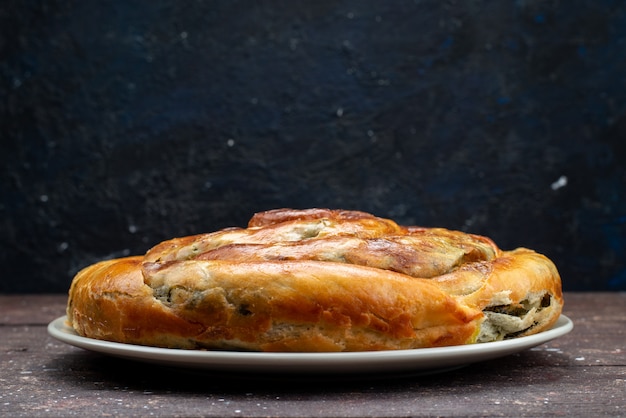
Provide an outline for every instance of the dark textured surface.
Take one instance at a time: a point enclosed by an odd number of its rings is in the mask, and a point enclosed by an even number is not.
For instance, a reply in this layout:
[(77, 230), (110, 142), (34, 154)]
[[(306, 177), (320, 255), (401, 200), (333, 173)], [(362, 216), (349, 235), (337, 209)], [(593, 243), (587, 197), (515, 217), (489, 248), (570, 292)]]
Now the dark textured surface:
[(163, 239), (236, 225), (241, 227), (254, 212), (277, 207), (326, 207), (364, 210), (405, 223), (453, 228), (488, 235), (505, 248), (528, 246), (546, 254), (557, 262), (567, 290), (626, 290), (626, 4), (612, 1), (462, 1), (368, 2), (346, 1), (291, 2), (57, 1), (42, 2), (10, 0), (0, 3), (0, 127), (2, 179), (0, 194), (0, 292), (66, 291), (74, 272), (99, 259), (142, 252)]

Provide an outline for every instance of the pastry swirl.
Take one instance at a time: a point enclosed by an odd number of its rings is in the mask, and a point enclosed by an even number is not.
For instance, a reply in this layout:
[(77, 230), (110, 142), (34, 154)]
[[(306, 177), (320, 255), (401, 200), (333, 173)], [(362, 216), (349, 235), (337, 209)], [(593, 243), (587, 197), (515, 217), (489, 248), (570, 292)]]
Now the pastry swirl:
[(79, 335), (112, 341), (170, 348), (308, 352), (388, 350), (446, 346), (498, 340), (536, 333), (547, 329), (558, 319), (563, 305), (560, 277), (554, 264), (545, 256), (524, 248), (504, 252), (486, 237), (440, 228), (405, 227), (364, 212), (322, 209), (281, 209), (254, 214), (246, 228), (230, 228), (210, 233), (172, 239), (153, 246), (145, 255), (103, 261), (87, 267), (76, 275), (70, 288), (67, 310), (68, 320)]

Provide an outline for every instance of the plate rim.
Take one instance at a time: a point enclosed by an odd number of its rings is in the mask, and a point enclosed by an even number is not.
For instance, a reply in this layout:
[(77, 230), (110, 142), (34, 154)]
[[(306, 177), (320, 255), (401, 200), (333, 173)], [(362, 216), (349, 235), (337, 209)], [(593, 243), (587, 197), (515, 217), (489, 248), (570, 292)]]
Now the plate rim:
[(198, 350), (163, 348), (107, 341), (80, 336), (66, 321), (67, 315), (60, 316), (49, 323), (47, 329), (50, 336), (69, 345), (90, 351), (121, 358), (170, 366), (218, 371), (292, 373), (350, 373), (411, 371), (440, 369), (460, 366), (505, 356), (532, 348), (567, 334), (573, 329), (574, 325), (570, 318), (561, 314), (551, 329), (533, 335), (500, 341), (483, 343), (432, 348), (354, 352), (327, 352), (285, 353)]

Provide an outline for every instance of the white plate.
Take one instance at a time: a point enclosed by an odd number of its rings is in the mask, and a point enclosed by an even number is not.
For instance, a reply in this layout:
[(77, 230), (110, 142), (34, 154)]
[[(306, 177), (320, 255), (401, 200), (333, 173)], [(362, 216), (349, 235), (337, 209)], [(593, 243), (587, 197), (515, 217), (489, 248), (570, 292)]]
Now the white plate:
[(458, 346), (404, 350), (359, 352), (323, 353), (275, 353), (220, 351), (190, 350), (159, 348), (104, 341), (79, 336), (66, 322), (65, 316), (56, 319), (48, 325), (48, 331), (51, 336), (65, 343), (88, 350), (122, 358), (168, 366), (233, 373), (310, 374), (407, 373), (424, 372), (450, 369), (481, 361), (492, 359), (508, 355), (528, 349), (564, 335), (573, 330), (573, 322), (562, 314), (552, 329), (533, 335), (504, 341)]

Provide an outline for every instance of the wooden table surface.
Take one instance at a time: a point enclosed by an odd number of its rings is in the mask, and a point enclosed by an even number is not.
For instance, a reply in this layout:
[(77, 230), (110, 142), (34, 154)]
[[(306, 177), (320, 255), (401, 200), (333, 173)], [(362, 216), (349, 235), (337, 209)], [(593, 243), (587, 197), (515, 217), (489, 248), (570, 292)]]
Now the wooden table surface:
[(571, 333), (532, 349), (497, 359), (469, 365), (455, 370), (423, 376), (364, 377), (355, 380), (338, 377), (312, 380), (303, 378), (277, 379), (260, 376), (231, 377), (203, 372), (194, 372), (114, 358), (80, 349), (55, 340), (46, 333), (50, 321), (64, 314), (66, 295), (0, 295), (0, 416), (12, 417), (27, 416), (218, 416), (222, 417), (271, 416), (579, 416), (587, 417), (626, 416), (626, 293), (566, 293), (564, 314), (574, 320), (574, 329)]

